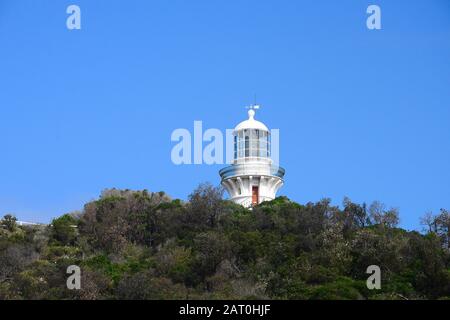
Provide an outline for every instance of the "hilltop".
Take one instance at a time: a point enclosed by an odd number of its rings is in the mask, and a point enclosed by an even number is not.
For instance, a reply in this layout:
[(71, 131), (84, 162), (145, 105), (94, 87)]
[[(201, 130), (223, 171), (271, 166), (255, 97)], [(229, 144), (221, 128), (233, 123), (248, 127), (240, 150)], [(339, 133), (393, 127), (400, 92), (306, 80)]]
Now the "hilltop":
[[(13, 216), (5, 216), (0, 224), (0, 299), (427, 299), (450, 298), (450, 262), (449, 239), (450, 214), (444, 209), (437, 216), (427, 215), (422, 222), (429, 228), (423, 233), (398, 229), (399, 213), (376, 202), (368, 206), (345, 199), (341, 208), (330, 204), (329, 199), (303, 205), (282, 197), (248, 210), (223, 199), (221, 189), (205, 184), (194, 190), (187, 201), (173, 200), (163, 192), (134, 191), (113, 189), (104, 191), (98, 200), (87, 203), (81, 212), (62, 215), (47, 226), (18, 226)], [(70, 264), (81, 267), (81, 290), (70, 290), (66, 288), (67, 268)], [(366, 269), (371, 265), (379, 266), (382, 273), (381, 290), (368, 290)]]

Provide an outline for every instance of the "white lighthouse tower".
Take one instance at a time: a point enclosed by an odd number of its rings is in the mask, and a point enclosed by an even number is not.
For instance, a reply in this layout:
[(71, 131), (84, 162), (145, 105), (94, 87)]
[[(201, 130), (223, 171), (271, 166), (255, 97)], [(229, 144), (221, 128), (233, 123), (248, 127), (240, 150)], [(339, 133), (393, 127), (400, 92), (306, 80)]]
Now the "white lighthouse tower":
[(226, 189), (229, 194), (232, 201), (245, 207), (251, 207), (265, 201), (269, 201), (274, 199), (279, 188), (283, 185), (284, 169), (273, 163), (271, 156), (271, 138), (269, 129), (261, 122), (254, 119), (255, 115), (255, 110), (260, 107), (256, 105), (250, 107), (248, 113), (249, 119), (242, 122), (236, 126), (233, 132), (234, 140), (234, 156), (233, 163), (219, 172), (222, 179), (221, 183)]

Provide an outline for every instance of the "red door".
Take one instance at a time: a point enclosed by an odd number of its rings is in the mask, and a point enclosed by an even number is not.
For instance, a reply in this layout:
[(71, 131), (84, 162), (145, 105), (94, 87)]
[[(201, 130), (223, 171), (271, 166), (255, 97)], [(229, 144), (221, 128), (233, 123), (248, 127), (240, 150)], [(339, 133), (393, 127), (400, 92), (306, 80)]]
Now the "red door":
[(259, 202), (259, 187), (257, 186), (253, 186), (252, 189), (252, 203), (253, 205), (257, 205)]

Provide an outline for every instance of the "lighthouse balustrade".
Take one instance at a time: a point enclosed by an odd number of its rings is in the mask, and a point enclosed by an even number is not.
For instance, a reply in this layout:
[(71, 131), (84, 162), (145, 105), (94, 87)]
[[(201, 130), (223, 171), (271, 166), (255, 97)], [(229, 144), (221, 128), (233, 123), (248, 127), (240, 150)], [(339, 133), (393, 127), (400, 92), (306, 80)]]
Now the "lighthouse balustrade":
[(230, 166), (226, 167), (219, 171), (220, 176), (224, 179), (226, 179), (237, 176), (247, 176), (251, 175), (260, 176), (274, 176), (282, 179), (285, 173), (285, 169), (281, 167), (273, 165), (262, 164), (254, 163), (247, 164), (237, 164)]

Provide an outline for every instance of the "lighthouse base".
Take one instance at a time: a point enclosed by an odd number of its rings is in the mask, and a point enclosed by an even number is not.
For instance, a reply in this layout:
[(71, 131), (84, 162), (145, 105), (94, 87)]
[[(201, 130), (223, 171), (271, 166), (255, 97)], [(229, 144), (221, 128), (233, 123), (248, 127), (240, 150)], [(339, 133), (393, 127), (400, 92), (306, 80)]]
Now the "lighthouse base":
[(232, 177), (222, 180), (222, 184), (225, 188), (230, 196), (230, 200), (236, 203), (248, 208), (266, 201), (270, 201), (274, 199), (279, 188), (283, 185), (283, 181), (280, 177), (274, 176), (240, 176), (238, 177)]

